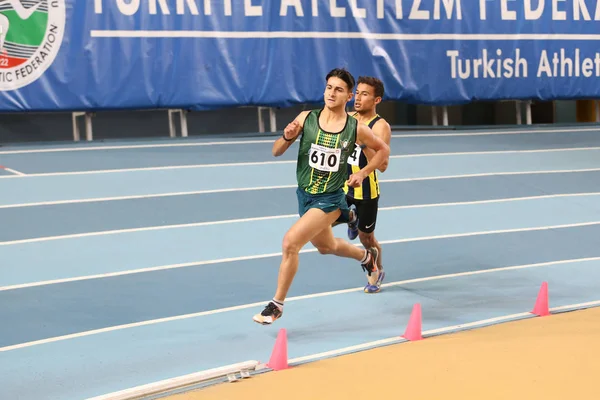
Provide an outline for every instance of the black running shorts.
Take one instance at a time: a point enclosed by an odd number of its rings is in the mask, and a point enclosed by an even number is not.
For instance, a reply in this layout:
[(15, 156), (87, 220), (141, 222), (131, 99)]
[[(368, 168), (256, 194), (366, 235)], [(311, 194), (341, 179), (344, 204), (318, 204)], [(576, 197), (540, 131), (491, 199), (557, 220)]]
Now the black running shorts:
[(346, 196), (348, 206), (355, 204), (359, 220), (358, 228), (360, 232), (367, 233), (372, 233), (375, 229), (378, 210), (378, 202), (379, 198), (364, 200), (357, 200), (349, 196)]

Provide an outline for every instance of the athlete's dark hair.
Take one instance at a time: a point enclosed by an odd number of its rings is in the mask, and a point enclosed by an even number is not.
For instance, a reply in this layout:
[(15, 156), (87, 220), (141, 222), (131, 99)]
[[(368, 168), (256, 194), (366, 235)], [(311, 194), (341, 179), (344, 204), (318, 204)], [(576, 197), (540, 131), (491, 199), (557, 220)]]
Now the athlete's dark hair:
[(331, 70), (326, 77), (326, 81), (327, 81), (332, 77), (336, 77), (342, 80), (347, 84), (349, 91), (353, 91), (355, 84), (355, 79), (351, 73), (345, 69), (343, 68), (336, 68), (332, 70)]
[(373, 87), (374, 91), (375, 97), (383, 97), (384, 95), (384, 86), (383, 82), (379, 79), (374, 77), (364, 76), (360, 76), (358, 80), (358, 84), (362, 84), (360, 83), (366, 84)]

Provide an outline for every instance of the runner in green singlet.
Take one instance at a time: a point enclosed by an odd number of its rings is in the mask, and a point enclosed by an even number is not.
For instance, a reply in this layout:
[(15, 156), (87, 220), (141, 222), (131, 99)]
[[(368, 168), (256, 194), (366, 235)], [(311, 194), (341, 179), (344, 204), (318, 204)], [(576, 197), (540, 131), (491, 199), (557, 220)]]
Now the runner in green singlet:
[[(282, 253), (277, 289), (275, 295), (262, 312), (253, 317), (254, 321), (268, 326), (283, 315), (284, 302), (298, 268), (300, 250), (310, 241), (321, 254), (331, 254), (357, 260), (368, 274), (370, 283), (376, 283), (379, 275), (377, 264), (378, 252), (376, 248), (361, 249), (333, 235), (332, 224), (354, 222), (357, 216), (350, 212), (345, 196), (344, 185), (359, 187), (368, 175), (387, 161), (389, 156), (389, 146), (373, 133), (369, 127), (347, 114), (345, 110), (347, 102), (351, 100), (355, 83), (354, 77), (346, 69), (334, 69), (327, 75), (324, 96), (325, 105), (322, 109), (302, 112), (285, 129), (282, 137), (276, 140), (273, 146), (273, 156), (282, 156), (296, 139), (300, 137), (296, 174), (298, 186), (296, 191), (300, 218), (288, 231), (283, 238)], [(355, 142), (374, 151), (366, 166), (348, 177), (347, 172), (348, 157), (354, 152)]]

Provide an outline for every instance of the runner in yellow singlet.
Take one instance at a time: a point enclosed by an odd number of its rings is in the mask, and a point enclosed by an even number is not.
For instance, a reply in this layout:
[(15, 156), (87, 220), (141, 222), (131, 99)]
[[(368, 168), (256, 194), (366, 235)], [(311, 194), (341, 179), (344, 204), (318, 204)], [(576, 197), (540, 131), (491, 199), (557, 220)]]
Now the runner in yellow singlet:
[[(345, 110), (347, 102), (352, 98), (355, 81), (353, 76), (344, 69), (334, 69), (327, 75), (324, 96), (325, 105), (322, 109), (302, 112), (285, 129), (281, 138), (275, 141), (272, 151), (275, 157), (282, 155), (296, 139), (300, 136), (296, 174), (298, 186), (296, 192), (300, 217), (284, 236), (276, 294), (261, 313), (254, 315), (253, 320), (266, 326), (283, 316), (284, 301), (298, 268), (300, 250), (310, 241), (321, 254), (331, 254), (356, 260), (368, 274), (374, 285), (379, 275), (377, 264), (377, 248), (361, 249), (342, 239), (334, 237), (332, 226), (335, 222), (347, 223), (356, 219), (349, 210), (343, 186), (359, 187), (369, 174), (384, 163), (389, 158), (389, 147), (366, 126), (347, 114)], [(347, 171), (348, 159), (354, 150), (355, 142), (372, 150), (369, 161), (364, 168), (348, 176)]]
[[(364, 289), (365, 293), (376, 293), (380, 291), (385, 274), (382, 264), (381, 247), (374, 234), (377, 219), (380, 190), (377, 170), (373, 170), (359, 187), (350, 187), (346, 185), (344, 189), (346, 193), (348, 205), (355, 210), (358, 216), (358, 222), (348, 224), (348, 237), (352, 241), (358, 236), (365, 249), (378, 248), (378, 266), (380, 273), (375, 285), (368, 282)], [(391, 129), (387, 121), (377, 114), (377, 106), (382, 100), (384, 93), (384, 86), (381, 80), (373, 77), (359, 77), (355, 98), (355, 112), (350, 114), (360, 122), (370, 127), (375, 135), (379, 137), (389, 146), (391, 137)], [(353, 174), (365, 167), (373, 154), (370, 150), (357, 144), (348, 162), (348, 175)], [(378, 168), (381, 173), (385, 171), (388, 164), (387, 160)]]

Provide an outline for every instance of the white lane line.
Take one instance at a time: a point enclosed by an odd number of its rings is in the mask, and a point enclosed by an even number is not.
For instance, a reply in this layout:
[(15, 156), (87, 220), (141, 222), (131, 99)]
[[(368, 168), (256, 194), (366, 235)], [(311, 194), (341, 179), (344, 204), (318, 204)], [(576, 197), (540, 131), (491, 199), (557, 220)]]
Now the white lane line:
[(420, 153), (396, 155), (388, 157), (391, 159), (416, 158), (427, 157), (452, 156), (477, 155), (513, 154), (536, 153), (566, 152), (572, 151), (575, 152), (579, 151), (600, 150), (600, 147), (596, 146), (597, 147), (581, 147), (559, 148), (538, 149), (518, 150), (493, 150), (483, 151), (449, 152)]
[[(295, 218), (299, 216), (296, 214), (287, 214), (283, 215), (269, 216), (212, 221), (167, 225), (151, 226), (139, 228), (132, 228), (91, 232), (72, 234), (52, 236), (39, 237), (0, 242), (0, 246), (4, 246), (20, 244), (79, 238), (142, 232), (196, 227), (229, 224), (253, 222), (282, 219)], [(430, 204), (421, 204), (397, 206), (381, 207), (378, 211), (387, 211), (409, 209), (447, 207), (500, 203), (517, 202), (558, 198), (584, 197), (600, 195), (600, 192), (591, 192), (587, 193), (571, 193), (508, 198), (478, 200), (459, 202), (436, 203)]]
[[(0, 287), (0, 291), (6, 291), (55, 284), (59, 284), (86, 280), (99, 279), (143, 273), (209, 265), (274, 257), (281, 256), (281, 252), (275, 253), (268, 253), (256, 255), (244, 256), (175, 264), (121, 271), (73, 277), (11, 285)], [(378, 243), (383, 245), (445, 239), (510, 233), (529, 232), (557, 229), (563, 229), (588, 226), (600, 225), (600, 221), (595, 221), (591, 222), (535, 227), (473, 232), (407, 238), (403, 239), (383, 240)], [(300, 251), (300, 254), (316, 252), (316, 248), (307, 248)], [(354, 243), (355, 246), (363, 246), (359, 243)]]
[(183, 196), (207, 194), (245, 191), (266, 190), (291, 188), (295, 188), (298, 186), (294, 184), (292, 185), (264, 186), (260, 187), (235, 188), (225, 189), (200, 190), (196, 191), (175, 192), (152, 194), (107, 197), (97, 198), (52, 201), (14, 204), (4, 205), (0, 205), (0, 209), (5, 208), (29, 207), (40, 206), (84, 203), (97, 202), (143, 199), (166, 197)]
[[(143, 199), (179, 196), (199, 195), (204, 194), (267, 190), (297, 188), (296, 184), (289, 185), (263, 186), (239, 188), (218, 189), (178, 192), (172, 192), (152, 194), (107, 197), (83, 199), (62, 200), (14, 204), (0, 205), (0, 209), (11, 208), (42, 206), (112, 201)], [(467, 174), (409, 178), (387, 179), (379, 180), (379, 183), (395, 183), (425, 181), (434, 180), (459, 179), (481, 177), (521, 175), (552, 174), (558, 174), (590, 172), (600, 172), (600, 168), (588, 168), (584, 169), (552, 170), (505, 172), (498, 172)]]
[[(249, 144), (260, 144), (273, 143), (278, 137), (271, 139), (257, 139), (203, 142), (140, 144), (130, 145), (112, 145), (88, 147), (64, 147), (0, 151), (0, 155), (43, 153), (66, 152), (96, 151), (159, 148), (188, 147)], [(482, 136), (499, 135), (522, 134), (557, 133), (580, 133), (600, 131), (600, 127), (596, 128), (549, 129), (521, 129), (490, 131), (480, 130), (459, 133), (455, 131), (450, 131), (446, 133), (393, 134), (392, 138), (411, 138), (418, 137), (423, 138), (447, 136), (449, 137), (466, 136)], [(404, 132), (401, 130), (393, 129), (393, 132)]]
[(213, 146), (223, 145), (256, 144), (272, 143), (278, 138), (274, 136), (274, 139), (246, 140), (219, 141), (209, 142), (195, 142), (148, 144), (126, 145), (114, 145), (87, 147), (66, 147), (48, 148), (21, 150), (10, 150), (0, 151), (0, 155), (28, 154), (41, 153), (77, 152), (102, 151), (135, 149), (158, 148), (196, 147)]
[[(277, 253), (269, 253), (257, 255), (226, 258), (222, 259), (199, 261), (167, 265), (130, 270), (99, 274), (68, 278), (58, 279), (13, 285), (0, 287), (0, 292), (4, 291), (42, 286), (87, 280), (107, 278), (134, 274), (183, 268), (197, 266), (210, 265), (231, 262), (252, 260), (280, 256), (281, 252)], [(309, 249), (300, 252), (311, 252), (316, 250)]]
[(58, 172), (42, 173), (33, 173), (23, 176), (0, 176), (1, 179), (12, 178), (48, 177), (65, 176), (90, 175), (116, 173), (152, 171), (180, 170), (189, 169), (214, 168), (239, 167), (266, 165), (291, 164), (297, 162), (294, 160), (284, 161), (268, 161), (250, 162), (230, 163), (208, 164), (176, 165), (171, 166), (149, 167), (130, 168), (120, 169), (95, 170), (85, 171)]
[[(264, 161), (250, 162), (228, 163), (179, 165), (152, 167), (142, 167), (118, 169), (79, 171), (42, 173), (32, 173), (22, 176), (0, 176), (0, 179), (12, 179), (23, 178), (46, 177), (67, 176), (90, 175), (118, 173), (154, 171), (177, 170), (189, 169), (218, 168), (254, 166), (271, 165), (296, 164), (297, 160), (284, 160), (280, 161)], [(433, 153), (407, 154), (390, 156), (389, 159), (417, 158), (424, 157), (438, 157), (484, 155), (515, 154), (540, 153), (567, 152), (590, 151), (600, 150), (600, 147), (579, 147), (577, 148), (563, 148), (541, 149), (519, 150), (480, 151), (468, 152), (447, 152)]]
[[(0, 348), (0, 352), (8, 351), (67, 340), (110, 332), (144, 326), (212, 315), (241, 310), (255, 307), (259, 307), (270, 300), (263, 300), (263, 301), (235, 306), (200, 312), (132, 323), (98, 329), (22, 343), (3, 347)], [(505, 267), (483, 270), (472, 271), (419, 278), (409, 280), (392, 282), (382, 285), (382, 287), (396, 286), (429, 281), (484, 274), (488, 274), (500, 272), (543, 267), (549, 266), (600, 260), (600, 256), (591, 258), (586, 258), (563, 260), (559, 260), (548, 262)], [(330, 296), (363, 291), (363, 287), (325, 292), (287, 298), (285, 302), (290, 302)]]
[(132, 233), (152, 231), (163, 230), (187, 228), (216, 225), (240, 223), (263, 221), (271, 220), (292, 218), (297, 216), (297, 214), (290, 214), (286, 215), (282, 215), (262, 217), (246, 218), (226, 220), (201, 222), (195, 223), (180, 224), (124, 229), (73, 234), (42, 237), (0, 242), (0, 246), (6, 246), (20, 244), (70, 239), (118, 234)]
[[(435, 133), (413, 134), (408, 133), (406, 134), (393, 134), (392, 137), (397, 138), (410, 138), (417, 137), (421, 138), (426, 137), (443, 137), (480, 136), (504, 135), (519, 134), (527, 134), (550, 133), (577, 133), (596, 132), (600, 132), (600, 126), (594, 128), (568, 129), (539, 129), (521, 130), (517, 129), (513, 130), (495, 131), (482, 131), (464, 132), (448, 131), (448, 133)], [(393, 130), (396, 132), (400, 130)]]
[(6, 167), (2, 167), (2, 169), (11, 173), (18, 176), (25, 176), (26, 174), (11, 168)]

